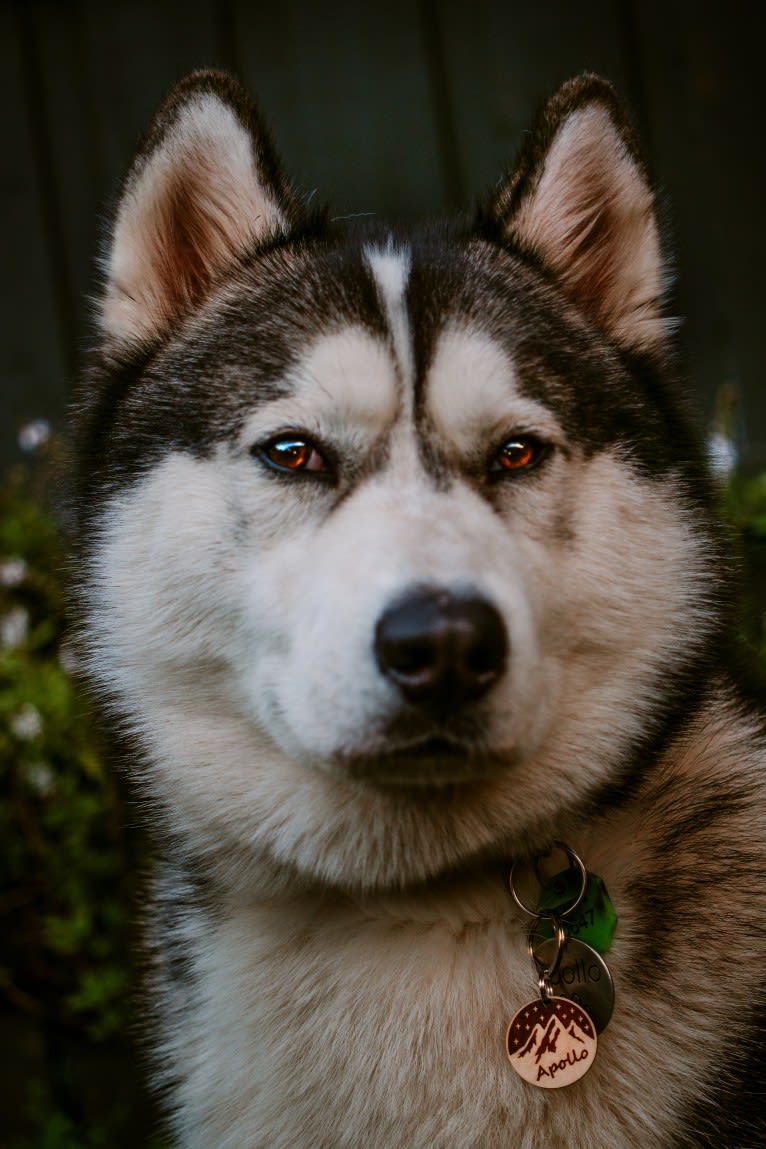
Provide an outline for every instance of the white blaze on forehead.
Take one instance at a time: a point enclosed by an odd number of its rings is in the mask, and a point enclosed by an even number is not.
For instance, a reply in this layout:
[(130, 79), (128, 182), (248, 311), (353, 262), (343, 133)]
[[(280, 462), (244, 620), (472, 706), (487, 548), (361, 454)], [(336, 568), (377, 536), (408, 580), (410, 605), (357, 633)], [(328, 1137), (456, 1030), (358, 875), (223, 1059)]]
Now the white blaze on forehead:
[(249, 441), (258, 429), (280, 423), (332, 436), (373, 438), (385, 432), (395, 419), (398, 407), (396, 368), (388, 346), (362, 327), (350, 326), (319, 336), (286, 379), (292, 391), (290, 395), (263, 406), (245, 428), (244, 438)]
[(467, 452), (476, 447), (477, 443), (514, 428), (531, 430), (554, 436), (558, 430), (558, 424), (548, 409), (519, 393), (514, 366), (506, 351), (494, 340), (484, 333), (448, 327), (439, 337), (427, 377), (427, 406), (432, 420), (439, 432), (450, 439), (459, 449)]
[(406, 292), (411, 266), (411, 250), (407, 247), (396, 248), (391, 241), (385, 248), (366, 247), (365, 256), (374, 278), (392, 337), (399, 372), (406, 389), (411, 389), (414, 382), (414, 359), (410, 326), (406, 303)]

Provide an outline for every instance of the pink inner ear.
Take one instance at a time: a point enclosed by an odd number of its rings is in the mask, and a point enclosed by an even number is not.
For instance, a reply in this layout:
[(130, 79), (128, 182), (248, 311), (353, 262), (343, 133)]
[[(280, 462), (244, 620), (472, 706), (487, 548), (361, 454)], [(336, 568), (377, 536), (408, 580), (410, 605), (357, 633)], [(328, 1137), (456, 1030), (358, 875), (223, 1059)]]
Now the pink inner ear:
[(200, 301), (220, 272), (250, 246), (286, 228), (286, 215), (271, 189), (262, 182), (253, 138), (234, 110), (212, 93), (194, 93), (148, 155), (140, 157), (120, 207), (115, 226), (101, 320), (105, 334), (120, 343), (154, 336)]
[(558, 129), (544, 158), (534, 183), (507, 224), (509, 235), (536, 252), (558, 276), (571, 298), (625, 346), (648, 349), (663, 341), (664, 328), (660, 312), (664, 284), (663, 269), (652, 193), (641, 169), (627, 149), (607, 109), (598, 102), (569, 114)]
[[(561, 269), (572, 291), (588, 310), (600, 315), (615, 288), (619, 270), (614, 254), (621, 241), (621, 230), (625, 221), (618, 205), (614, 203), (609, 189), (598, 185), (598, 172), (591, 183), (584, 179), (579, 189), (579, 196), (572, 205), (570, 227), (562, 238), (561, 251)], [(602, 317), (608, 321), (608, 313)]]
[[(165, 303), (168, 313), (172, 315), (185, 310), (203, 297), (219, 267), (234, 255), (234, 241), (238, 230), (232, 219), (228, 233), (216, 218), (215, 206), (209, 200), (211, 182), (202, 157), (198, 166), (192, 163), (169, 177), (156, 223), (157, 250), (155, 254), (157, 282), (156, 290)], [(218, 204), (219, 215), (225, 206)]]

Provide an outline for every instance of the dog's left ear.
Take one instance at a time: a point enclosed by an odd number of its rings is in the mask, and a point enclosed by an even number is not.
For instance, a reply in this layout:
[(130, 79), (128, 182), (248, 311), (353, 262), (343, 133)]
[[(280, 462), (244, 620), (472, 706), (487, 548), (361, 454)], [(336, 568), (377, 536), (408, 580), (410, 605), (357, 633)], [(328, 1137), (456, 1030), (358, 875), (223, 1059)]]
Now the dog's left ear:
[(148, 342), (167, 331), (205, 296), (218, 277), (244, 254), (301, 223), (302, 208), (282, 172), (271, 138), (255, 107), (238, 83), (226, 74), (200, 70), (180, 82), (160, 108), (126, 178), (115, 217), (105, 262), (106, 284), (100, 307), (101, 328), (109, 346), (116, 352)]
[(515, 170), (496, 193), (489, 206), (487, 223), (494, 233), (525, 250), (553, 272), (571, 298), (624, 348), (636, 352), (660, 353), (667, 332), (662, 308), (667, 282), (652, 191), (632, 133), (612, 86), (598, 76), (587, 74), (566, 83), (547, 104), (523, 148)]

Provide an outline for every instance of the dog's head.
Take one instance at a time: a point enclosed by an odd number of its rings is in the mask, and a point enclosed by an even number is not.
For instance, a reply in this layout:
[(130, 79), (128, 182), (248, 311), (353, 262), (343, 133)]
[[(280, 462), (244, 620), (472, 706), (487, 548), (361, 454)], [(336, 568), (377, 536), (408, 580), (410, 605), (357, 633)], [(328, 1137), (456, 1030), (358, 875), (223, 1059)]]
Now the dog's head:
[(514, 170), (469, 226), (428, 228), (410, 236), (327, 221), (305, 209), (284, 178), (258, 114), (235, 83), (213, 72), (185, 80), (162, 108), (126, 180), (112, 230), (100, 316), (102, 346), (82, 397), (79, 432), (87, 648), (91, 675), (140, 740), (150, 789), (178, 831), (208, 857), (236, 863), (245, 882), (264, 859), (324, 880), (357, 885), (414, 882), (487, 851), (543, 846), (582, 811), (634, 784), (640, 758), (697, 688), (714, 621), (720, 574), (718, 541), (695, 480), (700, 459), (671, 389), (662, 382), (669, 335), (661, 304), (666, 282), (652, 191), (611, 87), (587, 75), (564, 86), (545, 109)]

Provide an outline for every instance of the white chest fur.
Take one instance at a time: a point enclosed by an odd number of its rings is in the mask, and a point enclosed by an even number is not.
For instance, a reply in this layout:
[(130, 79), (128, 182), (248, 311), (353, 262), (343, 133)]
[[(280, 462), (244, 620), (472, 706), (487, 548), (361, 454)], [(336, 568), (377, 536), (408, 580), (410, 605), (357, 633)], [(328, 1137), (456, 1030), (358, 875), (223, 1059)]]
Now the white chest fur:
[(195, 945), (196, 1007), (187, 1010), (183, 1029), (169, 1033), (168, 1052), (183, 1072), (178, 1129), (183, 1149), (410, 1149), (507, 1149), (545, 1145), (555, 1149), (658, 1149), (692, 1080), (699, 1083), (704, 1061), (702, 1034), (710, 1019), (697, 1014), (696, 1033), (661, 998), (636, 997), (620, 978), (628, 946), (617, 944), (609, 960), (619, 987), (615, 1016), (601, 1039), (596, 1063), (584, 1079), (567, 1089), (543, 1092), (517, 1079), (506, 1058), (503, 1039), (510, 1017), (536, 993), (522, 925), (500, 884), (436, 895), (428, 901), (400, 898), (368, 904), (292, 900), (288, 904), (240, 907)]

